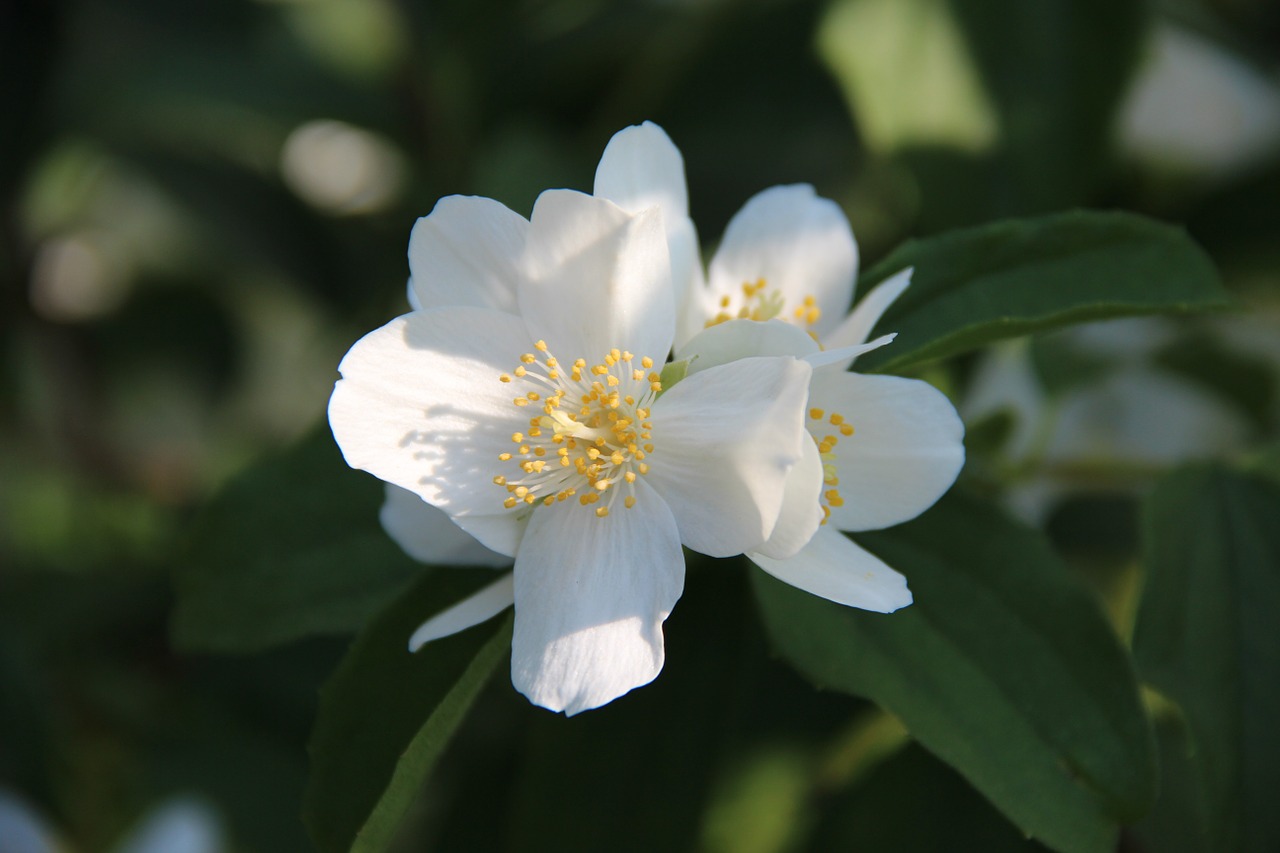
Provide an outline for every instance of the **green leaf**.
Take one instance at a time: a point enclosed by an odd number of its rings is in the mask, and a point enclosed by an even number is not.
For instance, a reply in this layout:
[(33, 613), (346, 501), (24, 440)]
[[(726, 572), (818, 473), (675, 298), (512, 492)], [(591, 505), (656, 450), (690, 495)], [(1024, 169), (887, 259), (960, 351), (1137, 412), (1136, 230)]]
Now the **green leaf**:
[(1129, 80), (1145, 30), (1146, 10), (1138, 0), (986, 0), (980, 3), (951, 0), (837, 0), (823, 20), (818, 33), (819, 52), (844, 93), (867, 147), (906, 166), (915, 192), (904, 192), (904, 203), (918, 205), (919, 226), (927, 232), (1009, 216), (1042, 212), (1087, 203), (1106, 177), (1114, 112)]
[(410, 579), (424, 572), (389, 539), (377, 521), (385, 487), (371, 476), (347, 468), (327, 429), (321, 428), (284, 453), (252, 467), (232, 483), (206, 508), (175, 571), (176, 605), (171, 631), (176, 645), (183, 650), (249, 652), (313, 634), (352, 632), (400, 592)]
[(1142, 675), (1181, 707), (1189, 728), (1207, 838), (1194, 848), (1208, 851), (1273, 850), (1280, 848), (1280, 815), (1273, 803), (1280, 785), (1280, 645), (1276, 641), (1275, 620), (1280, 607), (1280, 485), (1210, 465), (1179, 470), (1160, 483), (1148, 502), (1145, 523), (1147, 580), (1135, 627), (1134, 653)]
[(363, 851), (382, 853), (388, 846), (439, 756), (485, 683), (509, 652), (512, 622), (510, 615), (427, 644), (415, 654), (408, 653), (407, 641), (419, 623), (492, 581), (492, 573), (485, 570), (439, 571), (422, 580), (363, 630), (322, 692), (320, 711), (311, 739), (312, 773), (305, 800), (304, 817), (316, 845), (322, 852)]
[(860, 292), (905, 267), (915, 267), (910, 288), (883, 315), (875, 330), (899, 333), (892, 345), (865, 355), (859, 361), (859, 369), (893, 371), (964, 352), (991, 342), (1085, 321), (1146, 314), (1180, 314), (1227, 307), (1230, 303), (1210, 258), (1182, 231), (1132, 214), (1077, 211), (1023, 220), (1010, 220), (905, 243), (860, 278)]
[(945, 851), (970, 850), (986, 853), (1031, 853), (1045, 848), (1027, 839), (974, 791), (958, 774), (912, 743), (871, 770), (864, 779), (835, 794), (823, 812), (806, 849), (819, 853), (842, 850), (863, 853), (941, 853)]
[(859, 535), (859, 541), (908, 577), (915, 604), (890, 616), (840, 606), (784, 585), (759, 571), (753, 575), (766, 622), (779, 651), (817, 684), (871, 699), (903, 721), (914, 737), (957, 770), (1028, 835), (1064, 852), (1113, 850), (1118, 825), (1145, 813), (1155, 795), (1152, 735), (1139, 699), (1131, 664), (1094, 598), (1069, 574), (1039, 534), (982, 503), (952, 493), (922, 517), (888, 531)]

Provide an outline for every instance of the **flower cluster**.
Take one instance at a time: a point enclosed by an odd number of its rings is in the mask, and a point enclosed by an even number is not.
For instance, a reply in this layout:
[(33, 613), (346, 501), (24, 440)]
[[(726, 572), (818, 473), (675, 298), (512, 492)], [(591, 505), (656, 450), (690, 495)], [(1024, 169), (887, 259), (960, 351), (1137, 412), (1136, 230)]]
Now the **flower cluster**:
[(533, 703), (570, 714), (599, 706), (656, 677), (664, 661), (662, 626), (683, 590), (683, 546), (711, 556), (748, 555), (760, 568), (793, 585), (842, 604), (889, 612), (912, 602), (904, 578), (840, 533), (893, 525), (921, 513), (949, 488), (963, 463), (962, 426), (946, 397), (922, 381), (848, 372), (857, 355), (892, 341), (892, 335), (866, 340), (881, 314), (908, 285), (910, 269), (880, 284), (850, 313), (857, 262), (856, 243), (841, 210), (806, 186), (776, 187), (758, 194), (734, 217), (705, 275), (688, 206), (682, 157), (661, 128), (649, 123), (617, 133), (601, 157), (592, 194), (550, 189), (538, 198), (529, 221), (488, 198), (448, 197), (416, 224), (409, 244), (411, 312), (362, 338), (344, 358), (329, 409), (330, 424), (348, 462), (389, 483), (382, 523), (410, 554), (426, 562), (515, 565), (483, 591), (426, 621), (410, 640), (410, 649), (478, 623), (515, 604), (512, 681)]

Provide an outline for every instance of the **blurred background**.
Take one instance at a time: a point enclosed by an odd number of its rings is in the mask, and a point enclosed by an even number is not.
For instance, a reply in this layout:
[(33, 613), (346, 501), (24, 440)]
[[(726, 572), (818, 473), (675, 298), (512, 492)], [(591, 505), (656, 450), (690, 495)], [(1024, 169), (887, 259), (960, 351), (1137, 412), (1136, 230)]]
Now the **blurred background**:
[[(451, 192), (492, 196), (525, 216), (544, 187), (590, 189), (596, 161), (613, 132), (646, 119), (661, 123), (685, 155), (693, 216), (706, 251), (744, 200), (774, 183), (809, 182), (848, 212), (866, 267), (903, 239), (989, 221), (1080, 206), (1127, 209), (1186, 226), (1215, 259), (1242, 310), (1205, 319), (1114, 322), (1002, 346), (925, 375), (953, 396), (970, 428), (968, 479), (1044, 529), (1109, 601), (1123, 631), (1136, 547), (1136, 495), (1179, 459), (1245, 453), (1277, 435), (1280, 340), (1280, 6), (1265, 0), (970, 2), (966, 0), (483, 0), (188, 0), (7, 0), (0, 20), (0, 851), (277, 851), (309, 849), (298, 814), (317, 690), (347, 644), (340, 632), (247, 655), (178, 653), (167, 639), (175, 570), (203, 556), (191, 531), (236, 476), (318, 430), (340, 357), (359, 336), (405, 310), (406, 242), (414, 220)], [(893, 724), (850, 698), (816, 694), (767, 652), (741, 576), (716, 570), (709, 586), (693, 577), (669, 640), (693, 646), (638, 700), (576, 726), (527, 708), (498, 677), (451, 749), (406, 836), (405, 849), (573, 849), (561, 834), (612, 839), (612, 848), (729, 851), (951, 849), (908, 816), (893, 831), (864, 819), (907, 807), (954, 814), (991, 851), (1024, 843), (965, 783), (918, 748), (896, 748)], [(592, 786), (604, 778), (656, 835), (609, 836), (619, 819)], [(653, 780), (613, 778), (630, 760), (652, 762), (655, 747), (667, 768)], [(239, 548), (272, 548), (270, 528), (248, 531)], [(685, 723), (678, 738), (644, 722), (675, 715)], [(306, 486), (278, 490), (282, 515)], [(715, 750), (694, 750), (699, 731), (719, 737)]]

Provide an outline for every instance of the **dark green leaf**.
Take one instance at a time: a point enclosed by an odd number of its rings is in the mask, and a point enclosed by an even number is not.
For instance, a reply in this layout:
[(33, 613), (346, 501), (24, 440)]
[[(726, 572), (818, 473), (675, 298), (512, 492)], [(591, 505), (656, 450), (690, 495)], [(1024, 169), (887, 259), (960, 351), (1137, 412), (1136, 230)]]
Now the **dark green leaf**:
[(786, 586), (759, 572), (753, 574), (765, 618), (778, 649), (816, 683), (872, 699), (902, 720), (919, 741), (958, 771), (1027, 834), (1063, 851), (1112, 850), (1118, 825), (1144, 813), (1154, 797), (1154, 762), (1151, 735), (1127, 657), (1095, 600), (1070, 576), (1039, 535), (984, 504), (953, 493), (920, 518), (888, 531), (860, 535), (858, 540), (907, 576), (916, 600), (910, 608), (888, 616), (842, 607)]
[(347, 468), (327, 429), (321, 429), (288, 451), (249, 469), (212, 502), (196, 526), (190, 546), (175, 572), (177, 602), (173, 622), (174, 641), (182, 649), (233, 652), (252, 651), (312, 634), (354, 631), (424, 569), (402, 553), (379, 526), (378, 513), (385, 489), (378, 480)]
[(1178, 471), (1160, 484), (1149, 500), (1145, 521), (1147, 581), (1135, 628), (1134, 651), (1142, 675), (1183, 709), (1190, 733), (1207, 837), (1201, 849), (1215, 851), (1280, 849), (1280, 812), (1274, 808), (1274, 795), (1280, 788), (1280, 732), (1274, 723), (1280, 715), (1280, 645), (1276, 642), (1275, 619), (1280, 606), (1280, 485), (1217, 467), (1201, 466)]
[(963, 352), (995, 341), (1084, 321), (1145, 314), (1179, 314), (1226, 307), (1229, 301), (1210, 259), (1181, 230), (1130, 214), (1077, 211), (1036, 218), (1001, 222), (926, 239), (907, 241), (859, 279), (860, 292), (905, 267), (915, 267), (911, 286), (883, 316), (876, 329), (899, 332), (893, 344), (861, 357), (858, 368), (892, 371)]
[(1027, 840), (956, 773), (913, 743), (882, 763), (855, 784), (837, 793), (825, 807), (808, 848), (816, 853), (841, 850), (863, 853), (950, 853), (959, 849), (998, 853), (1028, 853), (1045, 849), (1038, 844)]
[(441, 571), (426, 577), (376, 619), (360, 635), (322, 692), (320, 713), (311, 739), (312, 773), (303, 813), (317, 847), (326, 853), (351, 850), (381, 853), (387, 848), (433, 766), (484, 684), (508, 653), (511, 640), (511, 617), (492, 620), (454, 636), (429, 643), (413, 655), (407, 651), (408, 638), (424, 619), (458, 601), (493, 579), (486, 570)]

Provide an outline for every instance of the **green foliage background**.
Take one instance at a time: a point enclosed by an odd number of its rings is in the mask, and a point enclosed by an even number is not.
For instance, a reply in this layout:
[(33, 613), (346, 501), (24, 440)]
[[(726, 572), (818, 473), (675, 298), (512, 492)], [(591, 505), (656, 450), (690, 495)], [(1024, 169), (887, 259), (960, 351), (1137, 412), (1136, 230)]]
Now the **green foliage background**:
[[(1273, 615), (1280, 603), (1280, 245), (1275, 239), (1280, 150), (1274, 142), (1233, 167), (1155, 159), (1120, 143), (1127, 99), (1173, 21), (1275, 81), (1280, 10), (1264, 0), (1146, 3), (1135, 0), (704, 0), (607, 3), (592, 0), (14, 0), (0, 8), (0, 794), (36, 811), (71, 851), (114, 850), (172, 796), (194, 797), (214, 814), (225, 850), (675, 850), (768, 853), (839, 850), (1280, 850), (1274, 795), (1280, 788), (1280, 661)], [(529, 707), (504, 678), (508, 624), (498, 619), (408, 657), (398, 636), (483, 576), (413, 564), (379, 530), (380, 483), (345, 467), (321, 419), (340, 356), (362, 334), (404, 310), (408, 229), (446, 193), (489, 195), (526, 215), (544, 187), (589, 188), (598, 155), (613, 132), (648, 118), (662, 125), (685, 154), (693, 216), (707, 250), (745, 199), (774, 183), (809, 182), (849, 213), (862, 254), (861, 290), (911, 263), (916, 281), (879, 327), (901, 336), (858, 366), (926, 378), (951, 395), (966, 418), (968, 465), (954, 492), (920, 520), (858, 540), (909, 576), (917, 604), (892, 618), (842, 609), (777, 584), (742, 561), (691, 560), (687, 592), (668, 624), (668, 665), (656, 683), (572, 721)], [(362, 131), (382, 190), (347, 191), (304, 140), (329, 120)], [(1007, 362), (1035, 393), (985, 408), (977, 402), (989, 371)], [(1084, 321), (1157, 314), (1163, 319), (1078, 331)], [(1170, 445), (1193, 412), (1208, 426)]]

